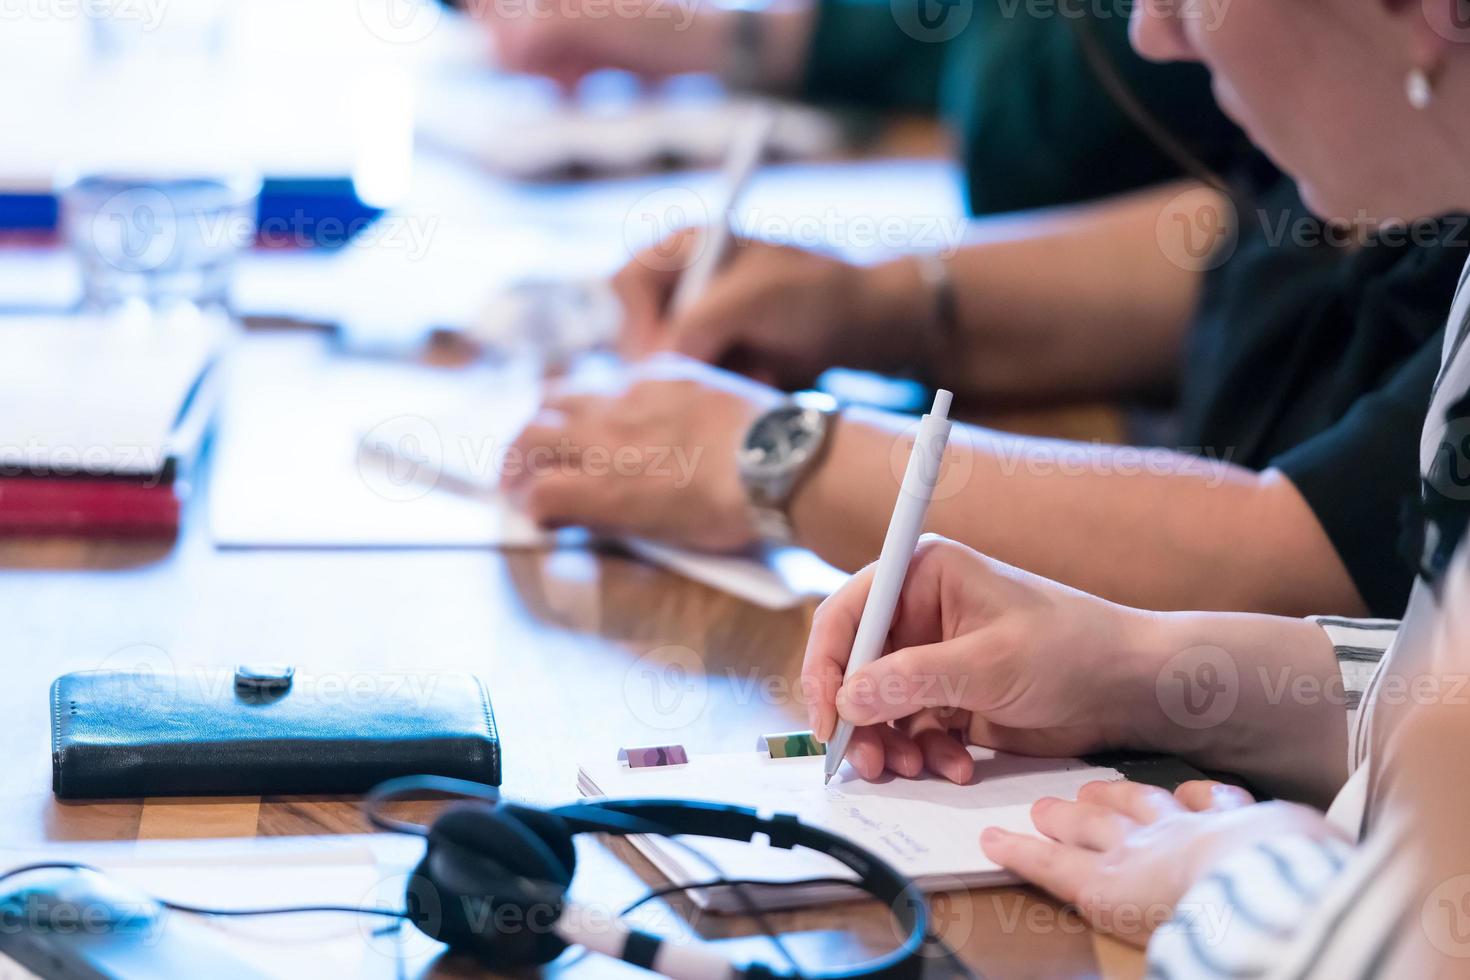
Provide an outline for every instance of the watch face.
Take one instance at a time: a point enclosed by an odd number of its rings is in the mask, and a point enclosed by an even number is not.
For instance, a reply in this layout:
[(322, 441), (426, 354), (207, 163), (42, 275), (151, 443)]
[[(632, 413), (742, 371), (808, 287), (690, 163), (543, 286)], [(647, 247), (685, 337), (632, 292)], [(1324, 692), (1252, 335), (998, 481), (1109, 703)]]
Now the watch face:
[(772, 411), (756, 422), (748, 434), (743, 450), (743, 461), (749, 469), (759, 472), (778, 472), (806, 457), (820, 436), (820, 417), (799, 407), (793, 406)]

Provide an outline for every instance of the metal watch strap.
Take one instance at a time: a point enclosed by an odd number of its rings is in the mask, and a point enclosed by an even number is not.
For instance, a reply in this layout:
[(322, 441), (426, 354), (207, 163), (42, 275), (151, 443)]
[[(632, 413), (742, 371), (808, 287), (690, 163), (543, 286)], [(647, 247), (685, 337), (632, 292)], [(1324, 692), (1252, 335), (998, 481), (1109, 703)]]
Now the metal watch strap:
[(794, 540), (794, 528), (784, 509), (777, 505), (759, 505), (753, 502), (750, 509), (756, 532), (762, 541), (780, 544), (791, 544)]

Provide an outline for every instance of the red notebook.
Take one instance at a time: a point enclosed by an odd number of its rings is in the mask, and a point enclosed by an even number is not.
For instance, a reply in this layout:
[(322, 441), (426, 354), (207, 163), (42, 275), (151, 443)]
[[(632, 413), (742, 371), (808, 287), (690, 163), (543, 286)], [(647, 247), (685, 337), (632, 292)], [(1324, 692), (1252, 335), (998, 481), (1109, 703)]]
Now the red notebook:
[(177, 535), (181, 505), (172, 480), (140, 482), (128, 480), (73, 477), (13, 477), (0, 480), (0, 536), (43, 535), (73, 535), (119, 537), (170, 538)]

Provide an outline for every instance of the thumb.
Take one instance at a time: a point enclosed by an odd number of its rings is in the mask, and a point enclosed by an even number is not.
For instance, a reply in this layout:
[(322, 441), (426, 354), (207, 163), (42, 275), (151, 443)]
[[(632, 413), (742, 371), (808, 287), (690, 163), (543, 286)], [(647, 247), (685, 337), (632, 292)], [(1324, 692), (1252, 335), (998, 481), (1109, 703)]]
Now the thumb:
[(668, 346), (667, 332), (670, 326), (667, 318), (669, 301), (698, 241), (696, 229), (684, 229), (636, 254), (612, 279), (613, 290), (622, 305), (623, 318), (616, 346), (622, 356), (631, 360), (641, 359)]
[(710, 364), (718, 364), (726, 353), (729, 345), (724, 331), (720, 328), (721, 320), (711, 315), (708, 301), (702, 301), (694, 304), (688, 312), (677, 316), (670, 322), (667, 338), (667, 351)]
[(892, 652), (860, 670), (844, 682), (837, 695), (836, 704), (839, 715), (845, 720), (856, 725), (874, 725), (909, 716), (924, 708), (960, 707), (970, 686), (978, 682), (972, 651), (959, 638), (936, 643), (905, 648)]
[(715, 275), (702, 295), (685, 310), (671, 310), (667, 346), (672, 352), (708, 363), (720, 364), (733, 347), (750, 338), (759, 299), (767, 279), (758, 263), (742, 262), (740, 252), (728, 258)]

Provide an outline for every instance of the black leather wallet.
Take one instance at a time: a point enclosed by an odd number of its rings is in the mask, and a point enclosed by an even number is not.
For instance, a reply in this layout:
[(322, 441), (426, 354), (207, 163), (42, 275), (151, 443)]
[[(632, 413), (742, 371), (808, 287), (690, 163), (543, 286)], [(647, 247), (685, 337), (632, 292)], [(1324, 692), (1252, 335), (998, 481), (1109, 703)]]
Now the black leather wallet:
[(501, 776), (500, 744), (488, 694), (482, 682), (472, 675), (439, 673), (295, 675), (288, 669), (262, 683), (260, 670), (194, 672), (88, 671), (63, 675), (52, 684), (53, 793), (61, 800), (147, 797), (152, 796), (321, 794), (359, 794), (386, 778), (419, 773), (449, 776), (498, 786)]

